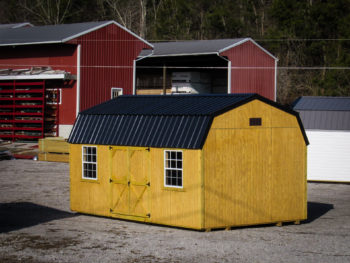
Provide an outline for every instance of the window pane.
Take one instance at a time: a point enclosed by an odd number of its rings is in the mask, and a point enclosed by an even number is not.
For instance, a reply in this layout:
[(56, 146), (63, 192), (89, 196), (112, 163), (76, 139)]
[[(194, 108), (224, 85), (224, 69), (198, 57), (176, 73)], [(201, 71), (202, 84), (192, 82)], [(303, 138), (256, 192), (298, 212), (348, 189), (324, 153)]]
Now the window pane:
[(178, 178), (178, 186), (182, 186), (182, 178)]
[(171, 184), (172, 186), (176, 186), (176, 179), (177, 178), (173, 177), (171, 179)]
[(171, 161), (171, 166), (169, 167), (173, 168), (176, 168), (176, 161)]
[(182, 169), (182, 161), (177, 161), (177, 168)]
[(171, 159), (176, 159), (176, 152), (171, 152)]
[(177, 152), (177, 157), (178, 161), (180, 159), (182, 159), (182, 152)]
[(166, 168), (170, 168), (170, 161), (168, 159), (166, 162)]

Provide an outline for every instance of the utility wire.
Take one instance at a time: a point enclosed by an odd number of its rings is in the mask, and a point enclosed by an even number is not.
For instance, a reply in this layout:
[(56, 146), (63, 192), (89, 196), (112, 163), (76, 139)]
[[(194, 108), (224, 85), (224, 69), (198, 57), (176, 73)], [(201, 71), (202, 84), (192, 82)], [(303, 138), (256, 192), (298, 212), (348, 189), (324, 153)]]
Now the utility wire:
[[(350, 70), (350, 66), (277, 66), (277, 70)], [(170, 66), (166, 65), (166, 69), (219, 69), (226, 70), (229, 68), (225, 66)], [(125, 65), (80, 65), (80, 68), (96, 68), (117, 69), (133, 69), (133, 66)], [(231, 66), (231, 70), (253, 70), (257, 69), (262, 70), (275, 69), (275, 67), (264, 66), (240, 67)], [(10, 67), (8, 68), (15, 67), (24, 67), (28, 68), (35, 67), (47, 67), (47, 64), (43, 65), (38, 65), (40, 64), (35, 65), (31, 64), (27, 65), (23, 64), (0, 64), (1, 67)], [(163, 69), (163, 66), (137, 66), (136, 69)], [(73, 65), (54, 65), (50, 64), (49, 67), (64, 68), (76, 68), (79, 66)], [(7, 69), (5, 68), (4, 69), (0, 69), (0, 71)]]

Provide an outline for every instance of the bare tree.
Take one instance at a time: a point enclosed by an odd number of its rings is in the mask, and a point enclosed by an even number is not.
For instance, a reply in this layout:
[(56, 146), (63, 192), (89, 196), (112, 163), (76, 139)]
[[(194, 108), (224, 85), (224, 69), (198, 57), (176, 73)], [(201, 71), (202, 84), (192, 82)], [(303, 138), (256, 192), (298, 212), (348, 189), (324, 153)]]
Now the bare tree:
[(19, 6), (29, 13), (35, 17), (40, 24), (61, 24), (67, 19), (70, 14), (71, 16), (70, 10), (72, 6), (72, 0), (23, 0), (19, 2)]
[(127, 28), (137, 33), (144, 38), (146, 35), (146, 31), (147, 27), (146, 23), (147, 13), (147, 0), (103, 0), (105, 8), (110, 10), (105, 10), (105, 13), (110, 13), (110, 18), (114, 19)]

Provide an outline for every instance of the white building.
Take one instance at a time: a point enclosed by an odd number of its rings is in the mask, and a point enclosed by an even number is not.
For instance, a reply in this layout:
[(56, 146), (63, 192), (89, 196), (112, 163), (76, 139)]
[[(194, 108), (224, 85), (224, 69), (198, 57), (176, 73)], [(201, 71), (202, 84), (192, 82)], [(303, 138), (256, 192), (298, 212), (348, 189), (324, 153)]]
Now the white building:
[(310, 143), (308, 147), (307, 164), (308, 169), (307, 178), (310, 181), (350, 182), (350, 97), (301, 97), (294, 102), (293, 109), (299, 112)]

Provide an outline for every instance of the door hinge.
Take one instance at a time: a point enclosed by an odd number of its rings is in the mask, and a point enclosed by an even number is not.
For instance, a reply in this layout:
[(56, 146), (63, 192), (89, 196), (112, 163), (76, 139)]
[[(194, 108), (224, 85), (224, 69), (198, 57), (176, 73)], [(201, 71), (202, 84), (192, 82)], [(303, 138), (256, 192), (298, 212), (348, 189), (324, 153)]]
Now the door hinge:
[(151, 214), (149, 213), (145, 215), (150, 218), (151, 216)]
[(113, 211), (113, 209), (111, 207), (110, 210), (111, 214)]
[(111, 183), (114, 181), (110, 178), (109, 181)]
[(109, 146), (109, 150), (112, 150), (114, 148), (111, 146)]
[(150, 152), (150, 147), (148, 147), (147, 149), (146, 147), (146, 151)]
[(146, 185), (150, 187), (150, 183), (149, 181)]
[(128, 181), (128, 186), (130, 186), (130, 181)]

